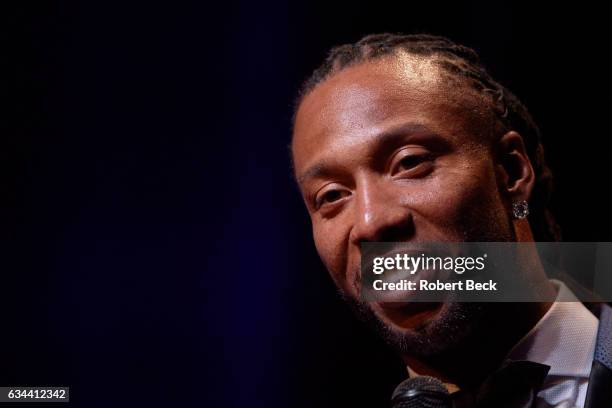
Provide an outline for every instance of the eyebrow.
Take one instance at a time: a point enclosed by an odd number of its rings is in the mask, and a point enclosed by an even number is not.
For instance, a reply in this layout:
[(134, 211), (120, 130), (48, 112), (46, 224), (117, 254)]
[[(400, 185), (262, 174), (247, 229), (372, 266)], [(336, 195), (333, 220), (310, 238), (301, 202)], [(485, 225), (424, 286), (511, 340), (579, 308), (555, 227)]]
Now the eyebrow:
[[(408, 141), (407, 137), (413, 137), (424, 136), (441, 138), (440, 135), (422, 123), (413, 122), (409, 122), (391, 128), (375, 136), (377, 146), (384, 146), (395, 145), (401, 141)], [(308, 179), (317, 178), (323, 178), (333, 175), (332, 167), (328, 160), (324, 159), (308, 167), (301, 175), (297, 177), (298, 184), (301, 184)]]

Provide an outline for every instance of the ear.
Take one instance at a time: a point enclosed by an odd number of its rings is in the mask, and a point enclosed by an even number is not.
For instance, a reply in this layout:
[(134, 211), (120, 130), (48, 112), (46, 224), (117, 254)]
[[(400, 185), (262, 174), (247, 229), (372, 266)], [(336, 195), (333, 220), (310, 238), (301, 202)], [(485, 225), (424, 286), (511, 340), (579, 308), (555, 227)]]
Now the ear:
[(515, 131), (509, 131), (500, 138), (495, 147), (497, 162), (496, 170), (500, 189), (503, 194), (512, 202), (524, 200), (529, 201), (535, 182), (535, 174), (529, 158), (521, 135)]

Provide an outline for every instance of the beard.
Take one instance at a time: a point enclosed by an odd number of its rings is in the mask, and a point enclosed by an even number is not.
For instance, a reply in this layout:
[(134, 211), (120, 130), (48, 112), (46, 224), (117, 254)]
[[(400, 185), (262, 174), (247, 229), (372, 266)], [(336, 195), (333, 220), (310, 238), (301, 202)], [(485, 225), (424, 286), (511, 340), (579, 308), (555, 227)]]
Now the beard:
[(489, 321), (487, 317), (491, 304), (481, 303), (470, 303), (450, 302), (446, 303), (441, 311), (427, 323), (419, 327), (408, 329), (402, 329), (384, 321), (374, 312), (368, 303), (340, 291), (340, 295), (360, 320), (373, 330), (392, 348), (400, 354), (413, 356), (418, 358), (427, 359), (442, 355), (468, 342), (475, 332), (479, 332), (484, 322)]
[[(403, 328), (389, 322), (379, 316), (368, 303), (339, 289), (340, 295), (358, 317), (362, 321), (384, 339), (387, 344), (401, 354), (428, 360), (435, 360), (457, 351), (470, 349), (474, 344), (483, 344), (476, 339), (488, 337), (503, 318), (511, 316), (515, 307), (510, 304), (467, 302), (454, 302), (451, 296), (429, 321), (419, 327)], [(470, 242), (500, 242), (517, 241), (509, 218), (502, 209), (498, 214), (482, 209), (465, 213), (467, 222), (462, 230), (459, 241)], [(361, 285), (357, 281), (352, 284), (356, 288)], [(495, 208), (485, 204), (484, 208)], [(483, 217), (490, 222), (482, 222)], [(361, 274), (355, 274), (360, 280)]]

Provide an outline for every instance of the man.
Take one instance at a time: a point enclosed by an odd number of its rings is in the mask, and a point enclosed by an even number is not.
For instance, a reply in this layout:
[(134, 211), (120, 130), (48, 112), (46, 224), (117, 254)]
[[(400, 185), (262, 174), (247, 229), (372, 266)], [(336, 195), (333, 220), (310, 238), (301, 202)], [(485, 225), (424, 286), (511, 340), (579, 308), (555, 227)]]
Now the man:
[[(361, 243), (378, 241), (409, 242), (511, 241), (522, 242), (559, 240), (559, 230), (546, 208), (553, 180), (544, 159), (538, 128), (521, 101), (487, 74), (474, 51), (434, 35), (369, 35), (354, 44), (334, 48), (323, 64), (304, 85), (296, 106), (292, 145), (295, 174), (310, 216), (316, 248), (343, 297), (398, 350), (412, 376), (426, 375), (438, 378), (455, 394), (480, 389), (507, 360), (528, 360), (548, 369), (542, 383), (537, 385), (534, 406), (583, 407), (585, 400), (598, 329), (598, 320), (561, 282), (550, 282), (544, 290), (550, 292), (550, 298), (574, 302), (479, 303), (406, 303), (400, 307), (382, 302), (365, 303), (359, 297)], [(481, 401), (481, 397), (470, 395), (470, 401)], [(544, 274), (536, 267), (530, 274)]]

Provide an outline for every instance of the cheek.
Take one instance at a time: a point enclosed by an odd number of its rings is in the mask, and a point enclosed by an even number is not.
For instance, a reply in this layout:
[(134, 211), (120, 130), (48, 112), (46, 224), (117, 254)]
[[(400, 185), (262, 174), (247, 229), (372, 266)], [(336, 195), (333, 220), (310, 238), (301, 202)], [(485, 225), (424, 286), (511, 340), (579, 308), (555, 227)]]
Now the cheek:
[(336, 284), (341, 287), (344, 287), (343, 281), (345, 276), (346, 254), (346, 239), (342, 229), (336, 223), (321, 221), (317, 222), (313, 220), (313, 235), (316, 248), (319, 255)]
[(437, 176), (423, 183), (422, 190), (408, 199), (416, 212), (422, 216), (421, 222), (432, 226), (447, 239), (455, 239), (461, 241), (472, 238), (484, 237), (482, 233), (476, 232), (485, 228), (499, 228), (501, 222), (500, 217), (504, 217), (503, 207), (500, 198), (492, 169), (486, 163), (482, 163), (478, 166), (454, 167), (439, 172)]

